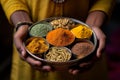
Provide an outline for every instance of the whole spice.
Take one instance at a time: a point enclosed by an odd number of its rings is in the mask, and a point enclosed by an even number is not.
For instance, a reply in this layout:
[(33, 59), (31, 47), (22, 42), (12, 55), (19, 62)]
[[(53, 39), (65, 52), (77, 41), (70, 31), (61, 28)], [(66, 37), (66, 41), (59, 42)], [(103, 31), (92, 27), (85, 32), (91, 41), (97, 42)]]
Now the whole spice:
[(67, 18), (58, 18), (60, 19), (56, 19), (50, 22), (53, 26), (55, 28), (53, 29), (61, 28), (66, 29), (70, 29), (74, 27), (75, 25), (75, 24), (71, 19)]
[(73, 32), (71, 32), (68, 30), (62, 28), (58, 28), (58, 29), (53, 30), (48, 33), (46, 37), (46, 40), (51, 44), (55, 46), (66, 46), (70, 44), (74, 41), (75, 37), (72, 33)]
[(46, 59), (50, 61), (60, 62), (64, 62), (70, 60), (71, 56), (71, 52), (68, 48), (64, 47), (51, 47), (49, 51), (45, 56)]
[(88, 38), (89, 39), (92, 35), (92, 30), (88, 27), (84, 25), (78, 25), (78, 26), (72, 29), (71, 31), (76, 37), (77, 38), (82, 38), (80, 39)]
[(40, 54), (47, 51), (49, 48), (49, 46), (46, 42), (44, 38), (36, 37), (32, 37), (30, 38), (25, 42), (29, 41), (28, 42), (26, 45), (26, 47), (28, 50), (29, 51), (33, 54)]
[(38, 37), (45, 37), (48, 32), (52, 30), (52, 26), (48, 23), (46, 22), (43, 22), (36, 24), (31, 27), (29, 32), (31, 36)]

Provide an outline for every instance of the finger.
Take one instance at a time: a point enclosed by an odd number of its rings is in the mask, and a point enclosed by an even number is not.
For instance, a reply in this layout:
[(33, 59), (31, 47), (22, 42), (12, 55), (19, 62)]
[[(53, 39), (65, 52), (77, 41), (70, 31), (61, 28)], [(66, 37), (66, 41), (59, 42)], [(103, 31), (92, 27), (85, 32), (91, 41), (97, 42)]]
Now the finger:
[(43, 66), (42, 69), (42, 70), (47, 71), (51, 71), (51, 67), (46, 65), (47, 66)]
[(41, 62), (34, 59), (28, 56), (25, 60), (32, 66), (41, 67), (42, 65), (42, 63)]
[(32, 66), (33, 69), (37, 70), (42, 71), (41, 67)]
[(69, 70), (69, 74), (70, 73), (74, 75), (80, 73), (78, 72), (82, 72), (86, 71), (92, 67), (93, 63), (92, 61), (88, 61), (90, 62), (85, 62), (78, 65), (80, 66), (77, 66)]
[(97, 50), (97, 57), (99, 58), (101, 55), (105, 47), (105, 38), (103, 37), (104, 38), (100, 38), (99, 41), (99, 46)]
[(25, 46), (21, 46), (21, 50), (22, 48), (21, 53), (21, 54), (23, 58), (27, 58), (29, 56), (30, 58), (30, 56), (27, 52), (25, 48)]
[(100, 30), (102, 29), (96, 28), (91, 28), (95, 31), (98, 41), (99, 39), (99, 44), (96, 55), (98, 58), (100, 57), (105, 46), (105, 42), (106, 38), (105, 34)]
[(93, 63), (89, 61), (90, 62), (85, 62), (78, 65), (82, 68), (83, 68), (87, 67)]
[(18, 52), (20, 53), (20, 58), (24, 60), (25, 60), (25, 59), (27, 56), (25, 48), (22, 41), (18, 36), (14, 36), (14, 42)]
[(76, 70), (70, 69), (69, 72), (70, 73), (74, 75), (78, 74), (80, 70), (74, 69)]
[(24, 60), (25, 60), (25, 59), (27, 56), (26, 51), (21, 41), (19, 40), (17, 40), (16, 45), (16, 47), (18, 51), (20, 54), (20, 58)]
[(38, 67), (34, 66), (33, 68), (40, 71), (44, 72), (48, 72), (51, 71), (51, 67), (49, 66)]
[(46, 72), (47, 70), (47, 72), (51, 71), (51, 67), (47, 65), (43, 65), (45, 66), (33, 66), (33, 68), (37, 70)]

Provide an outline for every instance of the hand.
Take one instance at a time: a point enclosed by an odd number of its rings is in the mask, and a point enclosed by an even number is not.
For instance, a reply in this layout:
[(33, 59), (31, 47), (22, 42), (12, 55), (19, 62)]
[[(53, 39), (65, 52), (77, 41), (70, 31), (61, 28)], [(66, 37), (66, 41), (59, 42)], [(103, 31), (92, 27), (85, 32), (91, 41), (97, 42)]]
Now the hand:
[[(88, 16), (87, 20), (86, 21), (86, 25), (87, 23), (90, 27), (91, 26), (92, 29), (95, 33), (98, 40), (98, 48), (97, 49), (95, 58), (92, 59), (86, 62), (81, 62), (83, 63), (78, 64), (78, 66), (74, 68), (72, 68), (68, 71), (72, 74), (78, 74), (76, 73), (81, 72), (82, 69), (82, 72), (87, 70), (88, 68), (89, 70), (92, 65), (93, 67), (93, 64), (97, 59), (98, 61), (98, 57), (99, 59), (105, 46), (105, 42), (106, 36), (105, 35), (100, 28), (101, 26), (104, 22), (105, 18), (105, 14), (103, 12), (99, 11), (93, 11), (95, 12), (91, 12)], [(87, 69), (85, 68), (87, 67)]]
[(96, 56), (93, 56), (88, 59), (83, 60), (85, 61), (80, 62), (74, 66), (70, 67), (69, 72), (71, 74), (76, 75), (76, 74), (85, 72), (91, 69), (95, 62), (96, 62), (97, 58)]
[(107, 16), (106, 15), (103, 11), (97, 11), (97, 10), (90, 13), (89, 14), (86, 20), (86, 24), (88, 24), (92, 29), (95, 33), (97, 37), (98, 41), (97, 45), (98, 43), (97, 53), (96, 51), (96, 56), (99, 58), (100, 57), (105, 46), (105, 41), (106, 37), (102, 30), (101, 31), (101, 27), (105, 22)]
[(43, 65), (42, 62), (38, 61), (34, 59), (30, 56), (28, 55), (23, 45), (23, 38), (24, 40), (28, 32), (28, 27), (29, 26), (25, 25), (20, 27), (19, 28), (15, 34), (14, 35), (14, 42), (17, 49), (20, 54), (20, 57), (28, 63), (34, 68), (38, 70), (46, 71), (50, 71), (51, 69), (51, 67), (46, 65)]
[(92, 28), (96, 34), (98, 41), (99, 45), (96, 52), (96, 56), (94, 56), (90, 61), (89, 59), (86, 63), (86, 61), (79, 64), (73, 68), (72, 68), (68, 71), (72, 74), (77, 74), (77, 73), (86, 71), (91, 68), (98, 59), (98, 57), (99, 59), (105, 46), (105, 42), (106, 36), (105, 35), (99, 27), (94, 27)]
[(95, 33), (98, 40), (98, 46), (96, 54), (97, 57), (100, 58), (102, 53), (103, 53), (103, 51), (105, 47), (106, 37), (102, 30), (98, 27), (92, 27), (92, 28)]

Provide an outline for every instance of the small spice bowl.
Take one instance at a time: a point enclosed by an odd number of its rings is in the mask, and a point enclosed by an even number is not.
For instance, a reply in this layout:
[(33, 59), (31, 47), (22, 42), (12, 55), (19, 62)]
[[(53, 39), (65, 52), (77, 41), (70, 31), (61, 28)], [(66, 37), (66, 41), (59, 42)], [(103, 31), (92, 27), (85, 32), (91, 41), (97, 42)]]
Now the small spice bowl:
[(49, 43), (44, 39), (46, 38), (38, 37), (32, 37), (28, 38), (25, 42), (25, 47), (28, 53), (33, 56), (33, 55), (36, 56), (34, 55), (39, 55), (39, 57), (42, 57), (42, 54), (46, 52), (49, 48)]
[(66, 47), (51, 47), (45, 55), (46, 56), (44, 56), (46, 60), (56, 62), (65, 62), (70, 60), (72, 55), (71, 50)]
[(93, 42), (89, 41), (91, 40), (83, 39), (85, 40), (79, 40), (78, 42), (74, 43), (74, 44), (71, 49), (71, 52), (75, 55), (76, 55), (77, 60), (78, 59), (81, 59), (90, 54), (95, 50), (95, 46), (94, 46)]
[(39, 21), (41, 22), (36, 22), (35, 24), (31, 25), (31, 27), (29, 29), (29, 35), (35, 37), (45, 37), (47, 33), (53, 29), (52, 25), (50, 23), (43, 21)]

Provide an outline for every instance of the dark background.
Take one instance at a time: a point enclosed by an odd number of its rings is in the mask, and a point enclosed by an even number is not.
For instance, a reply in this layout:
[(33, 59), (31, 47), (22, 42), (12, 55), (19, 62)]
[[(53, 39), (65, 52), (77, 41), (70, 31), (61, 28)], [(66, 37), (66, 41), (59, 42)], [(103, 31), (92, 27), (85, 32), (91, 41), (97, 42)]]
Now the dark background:
[(9, 76), (11, 75), (9, 75), (11, 67), (11, 63), (12, 53), (12, 34), (13, 30), (12, 32), (13, 28), (13, 27), (10, 26), (2, 9), (0, 5), (0, 80), (9, 80)]
[[(107, 37), (107, 44), (105, 49), (107, 56), (108, 66), (109, 74), (108, 72), (109, 80), (120, 80), (120, 52), (120, 35), (119, 37), (120, 33), (120, 0), (117, 0), (117, 2), (113, 11), (112, 14), (111, 18), (108, 24), (103, 27), (103, 31), (104, 31)], [(0, 5), (0, 80), (9, 80), (11, 67), (12, 51), (12, 44), (13, 38), (12, 39), (13, 35), (12, 37), (13, 31), (13, 27), (11, 26), (10, 25), (7, 20), (5, 15)]]
[(108, 68), (109, 72), (108, 71), (109, 80), (120, 80), (120, 0), (117, 0), (117, 2), (112, 14), (110, 22), (106, 25), (108, 26), (103, 26), (105, 27), (104, 31), (107, 37), (107, 43), (105, 51), (106, 51), (108, 64)]

